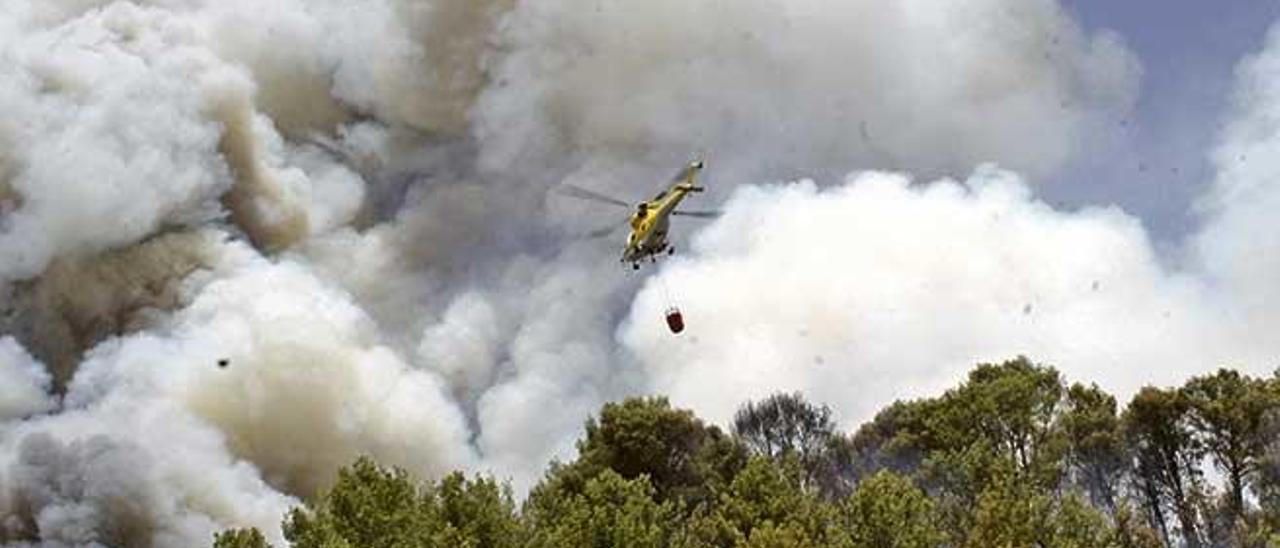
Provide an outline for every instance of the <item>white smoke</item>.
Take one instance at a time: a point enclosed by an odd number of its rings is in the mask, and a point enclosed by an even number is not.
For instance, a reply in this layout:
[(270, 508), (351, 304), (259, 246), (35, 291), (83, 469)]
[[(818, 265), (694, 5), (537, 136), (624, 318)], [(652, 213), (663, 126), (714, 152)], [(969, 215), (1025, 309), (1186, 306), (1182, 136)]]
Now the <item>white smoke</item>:
[[(893, 169), (924, 177), (957, 176), (991, 160), (1034, 179), (1089, 151), (1095, 127), (1127, 112), (1137, 94), (1138, 63), (1114, 35), (1085, 33), (1053, 0), (907, 1), (753, 0), (738, 2), (410, 1), (12, 0), (0, 8), (0, 264), (0, 496), (0, 542), (60, 545), (203, 546), (219, 528), (253, 525), (281, 545), (281, 513), (331, 483), (336, 468), (365, 453), (429, 479), (455, 468), (493, 472), (525, 490), (553, 457), (570, 458), (583, 420), (606, 400), (659, 391), (719, 421), (747, 398), (795, 388), (834, 405), (850, 426), (895, 397), (931, 392), (952, 383), (974, 361), (1024, 353), (1120, 391), (1148, 382), (1170, 383), (1231, 358), (1256, 369), (1269, 349), (1237, 321), (1245, 296), (1273, 271), (1239, 259), (1186, 263), (1157, 257), (1139, 221), (1109, 207), (1063, 212), (1035, 200), (1032, 185), (1010, 172), (982, 166), (964, 182), (909, 183), (906, 176), (854, 169)], [(633, 199), (647, 196), (693, 154), (708, 157), (706, 208), (731, 195), (726, 216), (691, 239), (678, 235), (679, 254), (652, 279), (617, 263), (619, 231), (607, 240), (580, 237), (626, 213), (555, 198), (547, 191), (563, 180)], [(1201, 254), (1247, 258), (1235, 217), (1266, 222), (1224, 190)], [(1274, 99), (1265, 55), (1249, 65), (1258, 98), (1242, 103), (1240, 129), (1223, 147), (1269, 145), (1250, 125)], [(673, 301), (684, 309), (689, 329), (676, 339), (664, 331), (660, 314)], [(830, 183), (739, 187), (743, 184), (806, 177)], [(1223, 168), (1223, 181), (1261, 181), (1260, 175)], [(1248, 314), (1253, 329), (1270, 324), (1267, 305)]]
[[(986, 165), (964, 182), (942, 181), (913, 186), (905, 176), (876, 172), (850, 176), (844, 185), (820, 192), (812, 182), (743, 189), (728, 204), (727, 216), (694, 239), (695, 260), (674, 260), (639, 294), (621, 339), (641, 356), (660, 391), (718, 421), (727, 421), (744, 398), (761, 398), (776, 390), (801, 390), (841, 411), (849, 427), (858, 425), (888, 401), (936, 393), (959, 381), (973, 364), (1024, 355), (1056, 366), (1070, 379), (1099, 382), (1123, 397), (1145, 384), (1172, 385), (1229, 357), (1221, 325), (1197, 279), (1163, 270), (1139, 221), (1112, 207), (1061, 213), (1034, 199), (1028, 187), (1013, 174)], [(674, 291), (690, 328), (688, 336), (673, 340), (660, 323), (668, 291)]]
[(0, 386), (0, 421), (8, 421), (20, 419), (51, 410), (55, 404), (48, 394), (51, 382), (51, 375), (21, 347), (12, 336), (0, 337), (0, 379), (5, 380)]
[[(324, 285), (299, 264), (241, 265), (232, 277), (211, 282), (189, 307), (175, 317), (174, 340), (152, 341), (139, 337), (138, 361), (123, 361), (103, 374), (123, 380), (136, 379), (160, 365), (153, 361), (162, 355), (155, 346), (179, 345), (175, 354), (188, 359), (191, 375), (177, 391), (193, 412), (209, 421), (226, 435), (232, 451), (261, 467), (268, 481), (285, 492), (311, 494), (328, 482), (330, 473), (365, 452), (385, 462), (407, 468), (421, 477), (433, 477), (470, 464), (465, 427), (456, 407), (444, 395), (441, 383), (430, 373), (410, 369), (394, 351), (382, 345), (375, 326), (340, 290)], [(86, 367), (77, 378), (97, 383), (100, 372)], [(132, 348), (127, 344), (119, 350), (124, 358)]]
[(228, 458), (220, 433), (175, 405), (151, 401), (131, 402), (118, 399), (89, 410), (66, 411), (43, 421), (20, 424), (5, 432), (3, 466), (4, 491), (0, 495), (0, 511), (6, 517), (0, 525), (0, 537), (17, 544), (23, 540), (39, 541), (41, 546), (132, 546), (139, 545), (184, 546), (205, 544), (228, 522), (259, 527), (279, 543), (281, 514), (299, 501), (283, 495), (264, 484), (255, 466)]
[(166, 223), (198, 222), (216, 214), (216, 199), (232, 182), (216, 151), (220, 131), (217, 123), (202, 112), (208, 96), (228, 80), (238, 78), (235, 70), (200, 47), (196, 31), (160, 13), (120, 4), (109, 10), (92, 11), (54, 28), (25, 28), (21, 13), (25, 3), (8, 2), (3, 13), (7, 29), (0, 41), (6, 61), (0, 67), (0, 143), (6, 144), (7, 183), (19, 206), (5, 217), (5, 230), (0, 235), (0, 282), (32, 277), (57, 256), (91, 253), (137, 241)]
[[(1125, 399), (1143, 385), (1172, 385), (1221, 365), (1258, 375), (1272, 374), (1280, 347), (1267, 334), (1280, 318), (1280, 295), (1273, 284), (1280, 272), (1274, 211), (1280, 205), (1279, 164), (1272, 160), (1280, 142), (1280, 30), (1272, 29), (1266, 50), (1240, 64), (1234, 111), (1213, 157), (1219, 174), (1198, 208), (1207, 221), (1180, 256), (1159, 258), (1140, 221), (1112, 207), (1059, 212), (1035, 199), (1030, 188), (1014, 174), (983, 166), (963, 183), (946, 180), (913, 186), (905, 176), (875, 172), (851, 175), (841, 186), (820, 192), (811, 182), (741, 189), (727, 205), (729, 215), (694, 239), (696, 261), (673, 261), (640, 293), (619, 337), (636, 352), (656, 381), (655, 390), (725, 422), (744, 398), (759, 398), (778, 390), (802, 390), (818, 401), (832, 403), (852, 428), (889, 400), (933, 394), (959, 381), (973, 363), (1024, 354), (1058, 367), (1069, 379), (1095, 381)], [(658, 323), (670, 300), (668, 288), (677, 288), (687, 321), (700, 327), (675, 343)]]
[[(329, 131), (352, 117), (349, 108), (421, 129), (460, 131), (469, 98), (468, 90), (475, 87), (480, 65), (439, 74), (436, 69), (450, 66), (443, 60), (437, 65), (431, 64), (433, 52), (414, 40), (413, 23), (429, 26), (412, 2), (369, 0), (353, 2), (284, 0), (266, 3), (244, 0), (224, 2), (190, 2), (199, 5), (197, 18), (213, 37), (212, 46), (227, 58), (245, 64), (252, 72), (260, 90), (256, 98), (260, 106), (283, 131), (296, 134), (312, 131)], [(458, 28), (459, 36), (466, 36), (467, 28)]]
[(1090, 123), (1127, 110), (1136, 91), (1137, 63), (1113, 35), (1087, 36), (1053, 1), (1011, 2), (1000, 0), (958, 3), (921, 0), (894, 3), (754, 0), (731, 2), (605, 1), (586, 6), (575, 2), (524, 2), (508, 17), (504, 43), (514, 50), (497, 64), (497, 83), (482, 95), (477, 132), (489, 143), (486, 160), (501, 166), (564, 156), (629, 162), (650, 157), (668, 161), (706, 153), (722, 176), (827, 172), (840, 174), (855, 166), (873, 164), (937, 174), (962, 172), (993, 157), (1016, 169), (1043, 174), (1075, 151)]
[(92, 350), (69, 387), (60, 413), (17, 425), (4, 435), (11, 484), (0, 511), (15, 518), (4, 533), (12, 539), (37, 538), (49, 542), (176, 545), (207, 542), (224, 523), (259, 525), (279, 543), (279, 519), (294, 499), (281, 493), (314, 494), (338, 467), (365, 453), (428, 478), (469, 466), (473, 458), (466, 442), (465, 424), (433, 375), (410, 369), (389, 349), (379, 345), (374, 324), (340, 291), (321, 282), (298, 263), (270, 263), (242, 244), (220, 244), (213, 270), (188, 278), (190, 305), (147, 332), (107, 341)]
[(1271, 30), (1265, 51), (1242, 62), (1238, 68), (1238, 81), (1234, 99), (1234, 113), (1213, 156), (1218, 175), (1198, 206), (1207, 222), (1205, 228), (1192, 239), (1191, 252), (1206, 273), (1210, 283), (1230, 296), (1230, 313), (1226, 323), (1238, 329), (1243, 336), (1261, 339), (1280, 316), (1280, 292), (1275, 283), (1280, 271), (1280, 238), (1275, 213), (1280, 207), (1280, 162), (1275, 158), (1280, 146), (1280, 25)]

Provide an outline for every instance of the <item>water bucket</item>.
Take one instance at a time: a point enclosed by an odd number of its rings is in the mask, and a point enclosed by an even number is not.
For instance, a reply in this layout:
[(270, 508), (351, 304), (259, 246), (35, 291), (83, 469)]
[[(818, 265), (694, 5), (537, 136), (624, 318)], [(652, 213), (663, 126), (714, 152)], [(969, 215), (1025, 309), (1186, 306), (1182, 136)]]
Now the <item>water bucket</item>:
[(668, 326), (672, 333), (678, 334), (682, 332), (684, 328), (684, 322), (682, 314), (678, 309), (674, 307), (667, 310), (666, 315), (666, 321)]

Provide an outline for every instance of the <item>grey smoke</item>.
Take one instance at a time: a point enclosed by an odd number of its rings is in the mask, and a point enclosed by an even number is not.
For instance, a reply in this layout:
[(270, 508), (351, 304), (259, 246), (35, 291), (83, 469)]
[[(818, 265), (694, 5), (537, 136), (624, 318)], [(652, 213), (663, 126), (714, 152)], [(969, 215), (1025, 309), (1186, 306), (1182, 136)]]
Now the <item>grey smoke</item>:
[(0, 337), (0, 376), (5, 382), (0, 387), (0, 419), (7, 421), (26, 418), (53, 409), (56, 403), (49, 393), (51, 389), (51, 376), (39, 361), (34, 360), (12, 336)]
[[(14, 0), (0, 8), (0, 207), (0, 543), (202, 545), (224, 526), (258, 526), (278, 545), (282, 512), (330, 483), (336, 468), (363, 453), (429, 478), (453, 469), (492, 472), (526, 490), (553, 457), (569, 458), (583, 420), (606, 400), (660, 391), (718, 421), (748, 397), (797, 388), (833, 406), (847, 426), (894, 398), (946, 387), (974, 361), (1024, 352), (1116, 390), (1172, 381), (1227, 360), (1256, 370), (1271, 348), (1257, 336), (1276, 308), (1245, 299), (1275, 269), (1242, 260), (1268, 219), (1239, 196), (1269, 197), (1267, 172), (1223, 167), (1198, 259), (1179, 262), (1157, 257), (1139, 220), (1111, 207), (1061, 212), (1035, 199), (1035, 179), (1090, 151), (1092, 128), (1125, 115), (1137, 93), (1140, 67), (1116, 35), (1086, 33), (1052, 0), (853, 2), (754, 0), (739, 2), (532, 2), (155, 0), (134, 2)], [(548, 192), (565, 181), (634, 199), (648, 196), (685, 161), (705, 155), (710, 191), (697, 206), (728, 210), (715, 224), (678, 224), (676, 259), (635, 276), (616, 263), (621, 232), (597, 240), (582, 236), (624, 215)], [(1270, 114), (1273, 52), (1245, 66), (1238, 130), (1223, 137), (1223, 150), (1267, 150), (1273, 136), (1252, 129)], [(682, 306), (690, 327), (680, 339), (666, 334), (660, 313), (674, 301)]]

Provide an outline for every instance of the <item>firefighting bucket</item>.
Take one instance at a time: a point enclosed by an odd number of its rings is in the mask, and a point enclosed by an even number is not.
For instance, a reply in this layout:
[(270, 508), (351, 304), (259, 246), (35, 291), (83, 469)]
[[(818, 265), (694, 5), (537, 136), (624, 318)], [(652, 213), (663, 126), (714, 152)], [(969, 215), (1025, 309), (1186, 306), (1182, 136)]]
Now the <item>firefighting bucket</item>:
[(676, 307), (671, 307), (666, 312), (666, 321), (668, 326), (672, 333), (677, 334), (682, 332), (684, 328), (684, 322), (682, 313)]

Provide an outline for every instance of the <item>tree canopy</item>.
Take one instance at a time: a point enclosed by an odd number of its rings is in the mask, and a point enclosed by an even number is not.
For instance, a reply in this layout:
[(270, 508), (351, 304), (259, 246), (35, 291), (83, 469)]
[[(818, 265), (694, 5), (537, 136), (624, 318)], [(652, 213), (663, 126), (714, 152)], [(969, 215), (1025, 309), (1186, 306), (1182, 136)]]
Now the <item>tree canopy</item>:
[[(828, 407), (807, 401), (801, 393), (782, 393), (742, 404), (727, 433), (661, 398), (633, 398), (608, 404), (586, 422), (573, 461), (551, 463), (544, 477), (518, 505), (509, 486), (491, 478), (453, 473), (430, 481), (362, 457), (339, 471), (331, 487), (285, 516), (283, 529), (288, 545), (305, 548), (450, 546), (473, 547), (810, 547), (1043, 546), (1047, 547), (1280, 546), (1280, 377), (1254, 378), (1226, 368), (1190, 379), (1181, 387), (1145, 387), (1123, 406), (1097, 385), (1069, 384), (1054, 368), (1021, 358), (976, 366), (961, 384), (935, 397), (893, 403), (853, 432), (841, 432)], [(217, 548), (263, 548), (268, 540), (255, 529), (230, 529), (211, 539)]]

